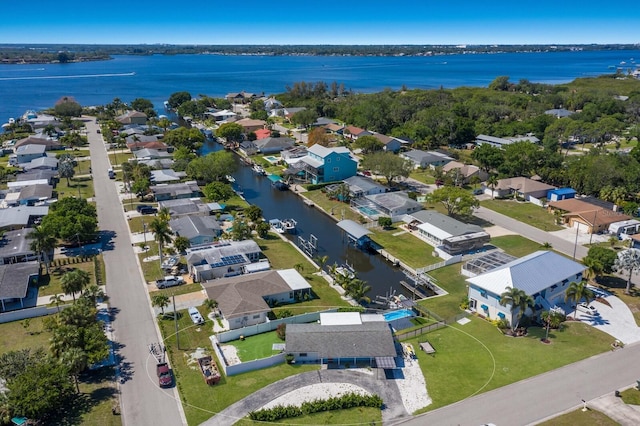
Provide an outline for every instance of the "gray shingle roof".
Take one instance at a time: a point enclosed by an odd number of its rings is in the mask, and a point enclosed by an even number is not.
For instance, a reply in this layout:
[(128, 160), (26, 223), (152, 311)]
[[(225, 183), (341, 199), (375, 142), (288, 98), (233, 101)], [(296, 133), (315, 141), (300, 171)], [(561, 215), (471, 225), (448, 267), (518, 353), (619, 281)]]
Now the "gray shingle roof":
[(445, 215), (433, 210), (420, 210), (422, 211), (415, 212), (408, 216), (423, 223), (429, 223), (441, 230), (452, 236), (456, 236), (483, 231), (483, 228), (479, 226), (471, 224), (466, 224), (446, 215)]
[(293, 353), (316, 353), (323, 358), (386, 357), (396, 357), (396, 351), (390, 327), (385, 321), (376, 321), (349, 325), (322, 325), (317, 323), (305, 324), (288, 324), (286, 335), (286, 351)]
[(29, 277), (38, 274), (39, 263), (36, 260), (31, 262), (17, 263), (5, 265), (0, 265), (0, 299), (10, 299), (14, 298), (19, 299), (26, 297), (29, 283)]
[(205, 236), (214, 237), (218, 235), (221, 228), (215, 217), (209, 216), (204, 217), (198, 216), (185, 216), (180, 218), (174, 219), (169, 222), (171, 228), (177, 235), (191, 239), (200, 236)]

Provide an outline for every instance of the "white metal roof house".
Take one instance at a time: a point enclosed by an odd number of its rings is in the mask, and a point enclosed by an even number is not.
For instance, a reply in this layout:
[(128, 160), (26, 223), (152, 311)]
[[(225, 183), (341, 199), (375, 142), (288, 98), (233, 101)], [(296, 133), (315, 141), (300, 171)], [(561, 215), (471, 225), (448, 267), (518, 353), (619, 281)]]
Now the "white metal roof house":
[(243, 274), (243, 266), (260, 260), (261, 250), (257, 243), (252, 240), (244, 240), (242, 241), (224, 241), (202, 246), (194, 247), (187, 249), (187, 263), (190, 274), (194, 277), (194, 281), (199, 281), (232, 276)]
[(501, 294), (505, 292), (509, 287), (521, 289), (528, 295), (532, 296), (535, 302), (536, 310), (547, 310), (556, 305), (563, 305), (566, 291), (570, 282), (579, 282), (585, 269), (583, 265), (554, 252), (540, 250), (485, 273), (465, 280), (469, 283), (468, 294), (471, 309), (486, 317), (493, 319), (503, 318), (511, 323), (511, 305), (503, 306), (499, 304)]

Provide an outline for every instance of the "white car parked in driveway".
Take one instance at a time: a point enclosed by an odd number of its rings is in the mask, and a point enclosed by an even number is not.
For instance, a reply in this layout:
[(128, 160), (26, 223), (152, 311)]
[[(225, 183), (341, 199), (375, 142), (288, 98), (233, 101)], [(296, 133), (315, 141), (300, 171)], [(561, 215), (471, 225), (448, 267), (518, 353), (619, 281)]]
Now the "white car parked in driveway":
[(162, 289), (174, 286), (180, 285), (184, 283), (184, 279), (181, 277), (169, 276), (165, 276), (164, 278), (156, 281), (156, 284), (157, 288)]
[(205, 323), (204, 319), (196, 307), (188, 307), (188, 312), (193, 323), (197, 325), (200, 325)]
[(583, 303), (579, 303), (576, 307), (576, 310), (585, 313), (589, 314), (593, 316), (597, 316), (598, 315), (598, 311), (597, 310), (594, 306), (590, 305), (585, 302), (581, 302)]

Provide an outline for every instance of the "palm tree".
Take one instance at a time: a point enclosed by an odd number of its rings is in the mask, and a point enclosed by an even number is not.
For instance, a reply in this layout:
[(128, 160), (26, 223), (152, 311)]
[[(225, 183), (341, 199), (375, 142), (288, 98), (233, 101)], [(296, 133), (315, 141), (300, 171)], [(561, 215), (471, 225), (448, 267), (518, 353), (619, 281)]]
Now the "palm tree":
[(152, 297), (151, 302), (152, 300), (152, 305), (161, 309), (161, 313), (164, 317), (164, 310), (168, 305), (169, 307), (170, 301), (169, 296), (165, 294), (156, 294)]
[(49, 276), (49, 254), (56, 246), (57, 240), (54, 234), (47, 228), (46, 228), (41, 225), (36, 227), (29, 233), (28, 238), (32, 240), (30, 244), (30, 249), (38, 254), (38, 258), (40, 262), (45, 264), (46, 272)]
[(496, 175), (490, 175), (486, 182), (489, 187), (491, 188), (492, 192), (492, 200), (494, 197), (494, 190), (498, 183), (498, 180)]
[(322, 270), (327, 262), (328, 262), (329, 258), (327, 255), (323, 255), (321, 256), (316, 256), (314, 259), (315, 261), (318, 265), (320, 270)]
[[(565, 302), (579, 303), (583, 298), (586, 299), (587, 303), (594, 298), (594, 294), (587, 286), (586, 281), (581, 281), (579, 282), (571, 282), (568, 287), (565, 294)], [(574, 319), (576, 318), (577, 312), (577, 308), (574, 312)]]
[[(525, 291), (517, 288), (507, 287), (506, 291), (501, 294), (499, 303), (501, 306), (505, 306), (509, 305), (511, 314), (511, 319), (512, 331), (515, 331), (518, 327), (520, 320), (528, 307), (534, 307), (534, 299), (529, 295), (527, 295)], [(517, 310), (518, 312), (516, 319), (514, 322), (514, 316)]]
[(546, 243), (541, 244), (541, 248), (545, 249), (546, 250), (551, 250), (552, 248), (552, 244), (548, 242), (544, 242)]
[(63, 296), (60, 294), (54, 294), (49, 299), (51, 303), (55, 304), (56, 305), (58, 314), (60, 311), (60, 307), (59, 307), (64, 301)]
[(85, 369), (87, 368), (88, 360), (87, 354), (83, 350), (78, 347), (70, 347), (65, 350), (61, 355), (61, 359), (62, 364), (66, 366), (69, 370), (74, 379), (76, 386), (77, 393), (80, 393), (78, 378), (79, 374)]
[(80, 292), (89, 284), (90, 280), (90, 275), (85, 271), (80, 269), (76, 269), (62, 276), (61, 283), (62, 289), (65, 294), (72, 294), (75, 303), (75, 293)]
[(356, 302), (361, 302), (370, 303), (371, 299), (365, 294), (371, 290), (371, 286), (367, 285), (366, 281), (357, 278), (352, 280), (351, 280), (346, 290), (347, 295), (352, 297)]
[(96, 306), (98, 300), (106, 301), (109, 298), (99, 286), (94, 284), (90, 286), (84, 290), (82, 296), (90, 300), (93, 305)]
[(631, 280), (633, 272), (640, 269), (640, 250), (630, 248), (619, 253), (615, 261), (614, 265), (614, 269), (618, 272), (623, 272), (628, 271), (629, 273), (625, 290), (625, 294), (630, 294), (631, 284), (632, 286)]
[(162, 220), (158, 217), (154, 218), (149, 225), (149, 230), (154, 233), (155, 239), (158, 244), (158, 248), (160, 260), (160, 264), (162, 264), (162, 255), (163, 245), (171, 242), (171, 235), (173, 234), (169, 227), (168, 222)]
[(161, 207), (157, 214), (158, 219), (159, 219), (165, 222), (169, 222), (171, 218), (170, 212), (168, 208), (166, 207)]
[(587, 282), (592, 281), (596, 281), (597, 277), (603, 274), (603, 267), (601, 263), (591, 258), (587, 257), (583, 261), (584, 265), (588, 268), (583, 272), (583, 277)]

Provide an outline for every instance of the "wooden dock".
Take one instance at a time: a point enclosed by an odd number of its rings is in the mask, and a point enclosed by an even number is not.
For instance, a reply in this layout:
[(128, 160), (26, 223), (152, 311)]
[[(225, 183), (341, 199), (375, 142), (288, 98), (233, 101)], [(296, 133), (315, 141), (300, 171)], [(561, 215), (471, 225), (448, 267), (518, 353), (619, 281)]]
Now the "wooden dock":
[(422, 288), (413, 285), (401, 279), (400, 283), (404, 288), (410, 292), (415, 296), (421, 299), (427, 298), (430, 296), (424, 292)]

